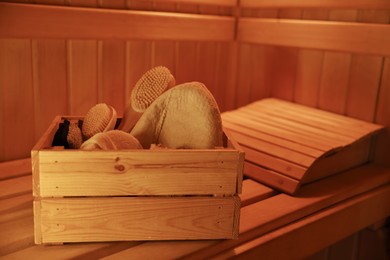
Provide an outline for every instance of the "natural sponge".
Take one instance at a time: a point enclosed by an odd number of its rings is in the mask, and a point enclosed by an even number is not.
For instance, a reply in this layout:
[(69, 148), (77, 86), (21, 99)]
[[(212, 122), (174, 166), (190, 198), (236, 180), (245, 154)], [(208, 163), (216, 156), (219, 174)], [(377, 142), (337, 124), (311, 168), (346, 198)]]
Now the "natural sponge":
[(214, 98), (205, 85), (199, 82), (189, 82), (174, 87), (165, 92), (154, 101), (144, 113), (130, 133), (139, 140), (144, 148), (149, 148), (153, 144), (161, 145), (168, 148), (187, 148), (208, 149), (222, 146), (222, 122), (219, 109)]
[(82, 134), (78, 124), (73, 122), (69, 124), (69, 130), (67, 136), (67, 141), (69, 145), (69, 148), (75, 149), (79, 149), (83, 141)]
[(119, 130), (113, 130), (102, 133), (99, 133), (95, 135), (88, 140), (83, 143), (80, 148), (84, 150), (110, 150), (133, 149), (142, 149), (142, 146), (136, 138), (130, 134)]
[(117, 114), (114, 108), (104, 103), (100, 103), (92, 107), (87, 113), (84, 119), (82, 130), (83, 139), (86, 140), (98, 133), (109, 131), (114, 129), (116, 122), (117, 118)]
[(133, 89), (122, 119), (121, 123), (118, 128), (121, 130), (128, 132), (132, 129), (143, 113), (155, 100), (157, 98), (164, 92), (175, 85), (175, 79), (169, 70), (169, 69), (163, 66), (159, 66), (151, 69), (144, 74), (138, 81)]

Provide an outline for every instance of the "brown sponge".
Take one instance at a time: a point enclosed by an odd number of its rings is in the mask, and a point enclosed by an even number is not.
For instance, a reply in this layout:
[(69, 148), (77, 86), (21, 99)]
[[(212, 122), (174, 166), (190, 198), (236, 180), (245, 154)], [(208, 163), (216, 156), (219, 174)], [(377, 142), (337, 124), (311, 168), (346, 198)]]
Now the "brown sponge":
[(87, 140), (93, 136), (98, 133), (109, 131), (114, 129), (116, 122), (117, 118), (117, 114), (114, 108), (104, 103), (100, 103), (92, 107), (87, 113), (84, 119), (82, 130), (83, 140)]
[(136, 138), (130, 134), (119, 130), (112, 130), (103, 133), (99, 133), (95, 135), (81, 145), (80, 149), (87, 150), (111, 150), (132, 149), (142, 149), (142, 146)]
[(222, 122), (219, 109), (213, 96), (203, 84), (198, 82), (192, 82), (179, 85), (170, 89), (157, 98), (148, 108), (139, 120), (130, 133), (139, 140), (144, 148), (149, 148), (153, 144), (161, 145), (168, 148), (187, 148), (208, 149), (222, 146)]
[(69, 130), (67, 136), (67, 141), (69, 145), (69, 148), (74, 149), (79, 149), (83, 141), (82, 134), (78, 124), (73, 122), (69, 124)]
[(128, 132), (130, 132), (143, 113), (155, 100), (158, 97), (164, 92), (175, 85), (175, 80), (169, 69), (163, 66), (159, 66), (153, 68), (145, 73), (138, 81), (132, 91), (129, 101), (118, 129)]

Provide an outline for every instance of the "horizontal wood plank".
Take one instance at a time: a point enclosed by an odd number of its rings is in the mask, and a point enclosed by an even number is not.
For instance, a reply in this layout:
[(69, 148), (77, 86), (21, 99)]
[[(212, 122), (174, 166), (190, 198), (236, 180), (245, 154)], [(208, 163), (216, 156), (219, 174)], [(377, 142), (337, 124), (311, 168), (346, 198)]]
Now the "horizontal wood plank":
[(162, 2), (182, 4), (190, 4), (209, 5), (214, 5), (228, 7), (235, 7), (237, 4), (237, 0), (223, 0), (225, 1), (217, 0), (137, 0), (135, 1), (142, 2), (155, 2), (157, 3)]
[[(320, 209), (332, 205), (345, 199), (380, 186), (390, 181), (388, 173), (389, 169), (373, 166), (368, 166), (345, 173), (341, 175), (332, 177), (307, 187), (304, 187), (300, 196), (295, 198), (285, 194), (276, 195), (270, 198), (247, 206), (241, 209), (241, 214), (240, 235), (238, 240), (212, 241), (198, 241), (190, 246), (185, 242), (177, 242), (170, 244), (165, 244), (164, 248), (161, 247), (160, 255), (168, 255), (168, 259), (176, 259), (180, 258), (191, 259), (208, 259), (217, 254), (238, 246), (253, 239), (260, 237), (274, 228), (276, 223), (280, 223), (289, 219), (289, 222), (299, 219), (302, 213), (309, 215)], [(156, 253), (150, 250), (153, 244), (148, 242), (142, 245), (142, 249), (135, 250), (135, 256), (150, 257), (156, 256)], [(133, 257), (132, 250), (126, 250), (116, 255), (113, 255), (111, 259), (115, 257)]]
[(26, 159), (21, 159), (3, 162), (0, 163), (0, 180), (8, 179), (9, 178), (16, 177), (24, 175), (31, 174), (32, 167), (31, 164), (31, 158), (24, 158)]
[(357, 0), (351, 1), (329, 0), (296, 0), (292, 1), (290, 0), (240, 0), (240, 6), (245, 8), (249, 7), (254, 8), (254, 7), (259, 8), (348, 8), (357, 9), (366, 8), (383, 9), (390, 8), (390, 2), (387, 0)]
[(109, 198), (79, 198), (43, 199), (39, 201), (40, 204), (42, 243), (97, 241), (145, 240), (200, 239), (234, 238), (237, 227), (231, 224), (240, 216), (236, 215), (239, 208), (239, 197), (113, 197)]
[(268, 140), (272, 143), (289, 149), (309, 156), (314, 157), (318, 157), (322, 155), (323, 151), (300, 144), (280, 137), (271, 135), (258, 131), (248, 128), (244, 126), (232, 123), (226, 120), (223, 120), (223, 125), (228, 128), (230, 132), (235, 133), (241, 133), (246, 135), (250, 137), (257, 138), (264, 140)]
[(208, 41), (232, 41), (234, 38), (234, 30), (235, 22), (233, 17), (228, 17), (208, 15), (187, 14), (156, 12), (85, 8), (57, 6), (20, 4), (0, 3), (0, 38), (50, 38), (73, 39), (138, 39), (149, 40), (153, 39), (164, 40), (185, 40)]
[(59, 196), (87, 196), (160, 195), (235, 194), (239, 185), (238, 180), (241, 164), (239, 160), (240, 155), (238, 151), (217, 149), (211, 150), (168, 150), (90, 151), (75, 151), (67, 150), (59, 151), (45, 150), (39, 151), (39, 174), (40, 196), (44, 197)]
[(353, 23), (349, 22), (317, 21), (302, 20), (254, 18), (241, 18), (238, 23), (238, 33), (237, 37), (238, 41), (245, 43), (263, 44), (326, 50), (335, 51), (339, 51), (377, 55), (390, 55), (390, 26), (383, 24)]
[[(378, 189), (353, 198), (338, 204), (331, 208), (314, 214), (285, 227), (283, 227), (225, 252), (213, 257), (213, 259), (227, 259), (233, 257), (236, 259), (266, 258), (271, 255), (273, 259), (303, 259), (332, 244), (360, 230), (390, 214), (390, 184)], [(321, 239), (313, 239), (313, 234), (321, 234)], [(362, 208), (364, 208), (364, 214), (362, 214)], [(351, 216), (360, 216), (356, 217), (351, 218)]]

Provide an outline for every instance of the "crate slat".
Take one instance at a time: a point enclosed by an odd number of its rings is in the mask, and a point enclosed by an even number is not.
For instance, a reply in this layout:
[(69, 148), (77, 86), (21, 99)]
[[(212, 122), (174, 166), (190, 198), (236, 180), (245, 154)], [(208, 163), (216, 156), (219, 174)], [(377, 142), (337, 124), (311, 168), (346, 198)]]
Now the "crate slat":
[(142, 240), (200, 239), (199, 238), (207, 239), (230, 238), (238, 237), (238, 225), (233, 226), (239, 217), (239, 198), (235, 196), (230, 197), (122, 197), (100, 198), (72, 198), (54, 199), (46, 198), (39, 201), (40, 223), (43, 243), (70, 242), (97, 241)]

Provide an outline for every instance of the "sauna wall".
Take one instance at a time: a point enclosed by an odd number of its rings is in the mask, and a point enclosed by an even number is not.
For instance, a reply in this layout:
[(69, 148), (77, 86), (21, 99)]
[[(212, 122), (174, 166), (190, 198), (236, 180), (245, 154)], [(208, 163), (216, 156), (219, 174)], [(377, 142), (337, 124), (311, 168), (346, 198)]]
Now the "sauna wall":
[[(112, 40), (3, 39), (0, 43), (0, 161), (4, 161), (28, 157), (32, 147), (56, 115), (83, 115), (96, 103), (105, 102), (115, 107), (119, 115), (121, 115), (134, 84), (144, 72), (154, 66), (163, 65), (169, 68), (175, 76), (178, 83), (197, 81), (205, 83), (215, 97), (222, 111), (230, 110), (259, 99), (271, 96), (377, 123), (390, 126), (390, 57), (275, 46), (258, 45), (235, 42)], [(249, 17), (344, 21), (389, 24), (390, 10), (314, 8), (237, 8), (233, 6), (181, 3), (159, 1), (109, 0), (62, 0), (50, 1), (37, 0), (33, 1), (13, 1), (37, 4), (52, 4), (68, 6), (82, 6), (88, 8), (103, 8), (160, 11), (217, 15), (235, 17)], [(390, 165), (390, 148), (389, 127), (378, 139), (374, 157), (377, 162)]]

